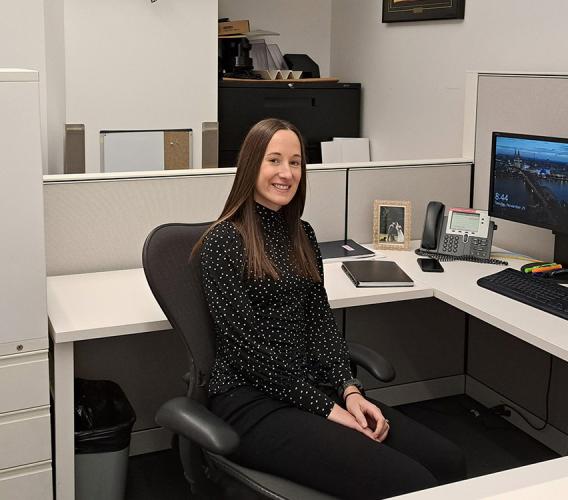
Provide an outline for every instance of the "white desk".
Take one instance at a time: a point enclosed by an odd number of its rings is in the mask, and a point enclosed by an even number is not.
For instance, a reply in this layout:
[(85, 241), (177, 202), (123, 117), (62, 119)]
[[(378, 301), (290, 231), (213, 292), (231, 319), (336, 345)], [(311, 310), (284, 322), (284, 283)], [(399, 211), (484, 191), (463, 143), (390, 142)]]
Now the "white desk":
[(466, 480), (400, 496), (393, 498), (408, 500), (476, 500), (480, 499), (491, 500), (558, 500), (568, 498), (568, 456), (557, 459), (530, 465)]
[[(56, 486), (57, 500), (72, 500), (74, 496), (74, 447), (73, 384), (74, 378), (73, 345), (76, 341), (170, 329), (170, 325), (149, 290), (142, 269), (49, 277), (47, 285), (50, 334), (54, 345), (54, 377)], [(421, 298), (435, 297), (568, 362), (568, 323), (564, 320), (503, 297), (477, 286), (476, 281), (479, 277), (496, 272), (497, 266), (460, 262), (443, 263), (446, 273), (423, 273), (418, 267), (414, 252), (396, 251), (384, 251), (388, 259), (395, 260), (415, 281), (415, 287), (356, 289), (342, 271), (339, 263), (325, 264), (325, 283), (331, 307), (342, 308)], [(521, 262), (511, 261), (512, 267), (520, 267)]]

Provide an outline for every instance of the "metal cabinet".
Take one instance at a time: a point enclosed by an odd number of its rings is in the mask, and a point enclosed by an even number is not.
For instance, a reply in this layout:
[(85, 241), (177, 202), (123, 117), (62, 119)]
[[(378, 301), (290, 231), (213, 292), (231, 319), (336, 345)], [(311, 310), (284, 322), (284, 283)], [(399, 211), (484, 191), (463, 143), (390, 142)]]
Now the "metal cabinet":
[(272, 117), (288, 120), (300, 129), (307, 146), (307, 158), (309, 163), (321, 163), (321, 151), (320, 142), (330, 140), (334, 137), (360, 137), (360, 117), (361, 83), (337, 83), (261, 82), (221, 81), (219, 84), (218, 105), (219, 121), (219, 167), (235, 167), (237, 154), (244, 138), (250, 127), (262, 119)]

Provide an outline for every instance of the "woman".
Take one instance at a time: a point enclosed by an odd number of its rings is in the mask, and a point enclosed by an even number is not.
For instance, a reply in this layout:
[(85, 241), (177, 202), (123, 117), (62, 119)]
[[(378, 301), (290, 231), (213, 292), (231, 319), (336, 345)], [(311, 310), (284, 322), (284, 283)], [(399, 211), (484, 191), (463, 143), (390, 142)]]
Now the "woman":
[(356, 499), (378, 499), (463, 478), (463, 457), (453, 445), (396, 411), (365, 398), (359, 381), (352, 376), (346, 344), (335, 323), (323, 284), (323, 267), (314, 231), (308, 223), (301, 220), (306, 194), (306, 171), (304, 146), (299, 132), (292, 124), (276, 119), (267, 119), (254, 126), (245, 139), (238, 160), (235, 181), (219, 220), (211, 227), (194, 251), (200, 252), (204, 291), (216, 330), (216, 356), (209, 387), (211, 410), (233, 426), (241, 437), (240, 447), (232, 458), (237, 463), (280, 476), (341, 498)]
[(396, 228), (397, 236), (396, 241), (399, 243), (404, 243), (404, 234), (402, 230), (402, 226), (397, 222), (396, 223)]

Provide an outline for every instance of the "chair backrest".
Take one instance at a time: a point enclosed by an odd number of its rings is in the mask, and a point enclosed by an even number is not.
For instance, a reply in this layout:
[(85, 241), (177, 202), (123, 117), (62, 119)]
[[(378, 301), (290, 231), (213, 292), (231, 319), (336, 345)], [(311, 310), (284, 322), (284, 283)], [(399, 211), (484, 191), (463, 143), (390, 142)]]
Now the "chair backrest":
[(189, 352), (189, 379), (188, 396), (203, 403), (207, 401), (207, 389), (214, 357), (214, 326), (202, 291), (199, 258), (190, 259), (192, 248), (211, 223), (194, 224), (176, 223), (160, 225), (149, 234), (144, 244), (142, 261), (148, 283), (157, 301), (173, 328), (181, 334)]

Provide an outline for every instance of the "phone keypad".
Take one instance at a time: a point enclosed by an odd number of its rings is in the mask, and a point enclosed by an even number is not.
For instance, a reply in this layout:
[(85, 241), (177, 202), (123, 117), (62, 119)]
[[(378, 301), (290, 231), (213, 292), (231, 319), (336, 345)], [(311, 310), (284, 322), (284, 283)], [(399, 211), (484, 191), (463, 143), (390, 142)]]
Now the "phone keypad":
[(472, 245), (473, 255), (480, 257), (489, 257), (490, 248), (488, 247), (488, 243), (487, 239), (483, 238), (472, 238), (471, 241)]
[[(470, 250), (471, 248), (470, 254), (476, 257), (485, 258), (489, 257), (490, 249), (488, 245), (488, 240), (484, 238), (481, 238), (469, 237)], [(462, 237), (458, 235), (445, 234), (442, 243), (442, 252), (449, 254), (458, 254), (459, 242)]]
[(457, 254), (458, 250), (458, 245), (460, 237), (456, 235), (445, 234), (442, 244), (442, 249), (444, 252)]

